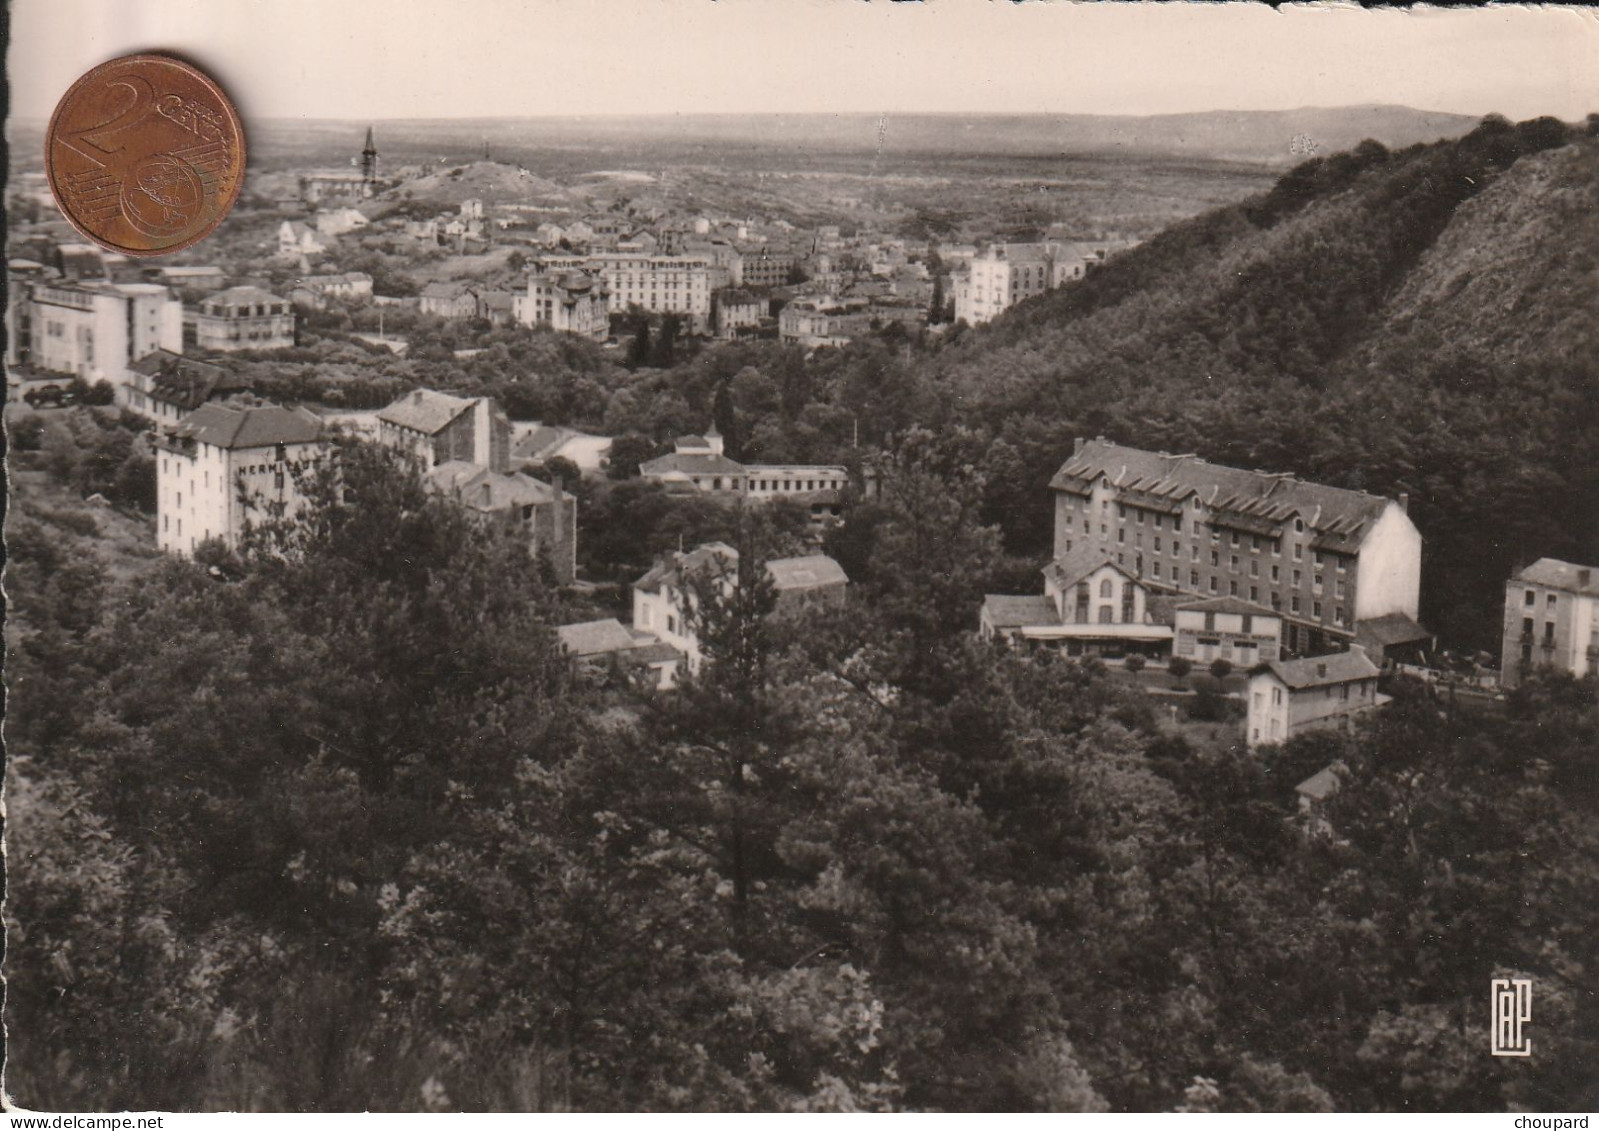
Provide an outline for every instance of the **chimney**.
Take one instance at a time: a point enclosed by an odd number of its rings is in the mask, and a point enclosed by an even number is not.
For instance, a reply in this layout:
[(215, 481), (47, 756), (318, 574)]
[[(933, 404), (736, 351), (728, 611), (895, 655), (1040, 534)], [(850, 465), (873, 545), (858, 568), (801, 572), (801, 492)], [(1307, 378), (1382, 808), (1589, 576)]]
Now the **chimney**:
[(482, 485), (482, 503), (486, 508), (492, 506), (492, 483), (486, 480)]
[(1327, 667), (1326, 663), (1318, 663), (1317, 668), (1317, 672), (1318, 678), (1326, 678), (1327, 674)]
[(1409, 497), (1409, 492), (1400, 492), (1398, 496), (1398, 503), (1402, 510), (1408, 513)]
[(1073, 454), (1074, 458), (1080, 455), (1085, 442), (1081, 436), (1074, 439)]
[(1582, 568), (1578, 570), (1577, 580), (1579, 589), (1584, 589), (1588, 587), (1590, 583), (1592, 572), (1590, 568)]
[(472, 462), (480, 467), (493, 468), (493, 458), (491, 429), (492, 425), (492, 400), (486, 396), (474, 399), (473, 408)]
[(705, 435), (712, 453), (719, 455), (724, 454), (724, 438), (713, 423), (711, 427)]
[(418, 405), (422, 404), (424, 396), (424, 391), (420, 389), (413, 392), (413, 404)]
[(553, 503), (551, 541), (552, 559), (566, 541), (564, 498), (564, 480), (562, 476), (552, 476)]

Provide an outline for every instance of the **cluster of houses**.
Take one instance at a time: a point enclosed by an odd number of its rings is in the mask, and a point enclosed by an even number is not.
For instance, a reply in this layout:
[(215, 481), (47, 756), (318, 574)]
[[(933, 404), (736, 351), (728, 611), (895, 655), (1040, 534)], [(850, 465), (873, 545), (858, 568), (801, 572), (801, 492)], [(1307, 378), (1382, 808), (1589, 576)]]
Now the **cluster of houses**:
[(812, 525), (817, 527), (840, 517), (843, 492), (849, 485), (849, 472), (841, 465), (743, 464), (725, 455), (723, 436), (713, 427), (704, 434), (676, 438), (672, 452), (640, 464), (640, 478), (660, 484), (670, 492), (705, 494), (718, 499), (757, 502), (778, 498), (787, 498), (808, 508)]
[[(708, 542), (688, 552), (673, 552), (659, 557), (650, 570), (634, 583), (631, 627), (613, 618), (568, 625), (557, 630), (564, 647), (577, 663), (588, 669), (646, 672), (649, 685), (666, 691), (676, 685), (681, 668), (696, 674), (705, 658), (696, 615), (697, 596), (709, 586), (728, 594), (738, 582), (739, 553), (722, 542)], [(849, 580), (841, 566), (827, 555), (814, 554), (766, 561), (763, 568), (774, 595), (773, 616), (802, 617), (808, 612), (844, 604)]]
[[(152, 387), (162, 399), (181, 396), (203, 402), (159, 429), (157, 443), (157, 538), (160, 549), (187, 558), (208, 540), (236, 546), (251, 525), (292, 520), (307, 503), (303, 477), (331, 459), (331, 435), (325, 420), (303, 408), (264, 403), (242, 393), (227, 399), (209, 399), (223, 382), (216, 367), (169, 355), (152, 364)], [(453, 501), (478, 522), (507, 526), (526, 538), (530, 552), (545, 557), (559, 583), (569, 583), (576, 578), (577, 502), (559, 480), (548, 484), (526, 473), (512, 451), (511, 424), (489, 397), (466, 398), (419, 388), (377, 413), (376, 441), (411, 456), (430, 490)]]

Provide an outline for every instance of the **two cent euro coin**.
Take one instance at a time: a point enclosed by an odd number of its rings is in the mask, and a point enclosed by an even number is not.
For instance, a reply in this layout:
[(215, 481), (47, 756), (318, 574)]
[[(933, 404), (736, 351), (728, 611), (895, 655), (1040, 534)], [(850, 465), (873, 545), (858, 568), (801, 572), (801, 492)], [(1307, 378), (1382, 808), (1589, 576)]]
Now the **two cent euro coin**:
[(46, 140), (45, 166), (49, 184), (65, 217), (79, 233), (100, 246), (132, 256), (154, 256), (187, 248), (214, 230), (234, 204), (242, 185), (245, 157), (244, 137), (236, 109), (211, 78), (187, 63), (166, 56), (143, 54), (114, 59), (86, 73), (64, 94), (52, 118)]

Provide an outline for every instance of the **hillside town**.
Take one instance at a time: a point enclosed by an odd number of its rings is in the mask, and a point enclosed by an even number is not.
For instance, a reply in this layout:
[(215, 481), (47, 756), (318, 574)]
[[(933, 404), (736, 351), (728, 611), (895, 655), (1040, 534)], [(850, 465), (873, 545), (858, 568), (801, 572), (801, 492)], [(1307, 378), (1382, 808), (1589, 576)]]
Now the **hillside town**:
[[(1388, 1109), (1424, 1085), (1361, 1073), (1425, 1038), (1464, 1059), (1477, 1000), (1437, 979), (1579, 969), (1580, 931), (1490, 958), (1455, 877), (1476, 854), (1514, 872), (1483, 917), (1518, 923), (1526, 893), (1591, 882), (1535, 872), (1584, 835), (1599, 694), (1599, 565), (1591, 535), (1571, 352), (1522, 364), (1528, 338), (1483, 333), (1447, 304), (1522, 310), (1534, 301), (1477, 292), (1477, 242), (1516, 245), (1475, 197), (1525, 174), (1573, 229), (1594, 174), (1599, 127), (1488, 119), (1408, 150), (1369, 141), (1160, 231), (1124, 230), (1062, 204), (873, 226), (827, 213), (706, 207), (683, 171), (610, 170), (559, 179), (522, 160), (390, 161), (382, 122), (339, 138), (347, 164), (255, 168), (227, 226), (177, 257), (132, 259), (81, 242), (31, 170), (9, 183), (6, 354), (11, 468), (8, 658), (26, 804), (55, 814), (29, 858), (71, 858), (50, 836), (111, 840), (80, 797), (97, 790), (112, 824), (181, 836), (68, 884), (71, 908), (29, 895), (52, 918), (147, 897), (174, 903), (99, 939), (154, 984), (204, 987), (162, 1003), (161, 1057), (183, 1055), (207, 1103), (287, 1102), (279, 1076), (251, 1093), (195, 1032), (245, 1064), (312, 1015), (365, 1050), (321, 1083), (314, 1104), (453, 1107), (1170, 1110)], [(25, 997), (20, 1008), (89, 1028), (81, 952), (61, 949), (65, 1004)], [(1429, 1081), (1437, 1104), (1530, 1103), (1524, 1081)], [(1332, 989), (1283, 971), (1386, 964), (1392, 982)], [(1512, 794), (1517, 815), (1569, 804), (1535, 853), (1495, 806)], [(74, 1066), (34, 1060), (24, 1070), (84, 1095)], [(138, 1060), (115, 1051), (121, 1101), (143, 1096)], [(1099, 1011), (1081, 970), (1107, 971), (1116, 1009)], [(1296, 987), (1280, 1005), (1235, 990), (1267, 980)], [(362, 1029), (429, 1036), (397, 1054)], [(1421, 234), (1454, 257), (1406, 258)]]
[[(542, 329), (620, 349), (666, 332), (687, 341), (775, 340), (813, 352), (897, 327), (922, 333), (987, 322), (1019, 303), (1082, 279), (1128, 242), (1082, 239), (1056, 224), (1031, 243), (936, 244), (825, 224), (808, 231), (785, 221), (627, 209), (580, 216), (475, 196), (435, 213), (406, 204), (417, 168), (387, 173), (370, 127), (355, 172), (310, 171), (293, 180), (294, 196), (261, 202), (279, 214), (269, 269), (245, 274), (210, 263), (146, 266), (66, 237), (58, 219), (14, 225), (8, 270), (7, 363), (10, 384), (28, 404), (60, 408), (93, 397), (143, 419), (157, 463), (156, 545), (184, 558), (211, 542), (236, 548), (252, 527), (302, 511), (298, 482), (336, 457), (338, 438), (359, 435), (406, 454), (431, 489), (482, 520), (516, 529), (562, 585), (584, 584), (578, 570), (578, 501), (558, 474), (547, 482), (528, 472), (552, 464), (592, 477), (607, 473), (611, 437), (510, 419), (492, 399), (417, 387), (374, 413), (342, 417), (327, 404), (278, 404), (259, 396), (229, 356), (293, 350), (317, 313), (407, 310), (430, 322)], [(1299, 480), (1289, 472), (1238, 470), (1097, 438), (1078, 441), (1053, 478), (1054, 548), (1041, 596), (988, 595), (972, 626), (983, 638), (1129, 666), (1207, 667), (1219, 681), (1237, 670), (1240, 738), (1249, 746), (1352, 723), (1389, 698), (1377, 690), (1382, 673), (1409, 673), (1467, 695), (1493, 697), (1537, 664), (1583, 676), (1599, 674), (1599, 594), (1592, 567), (1542, 558), (1507, 580), (1502, 655), (1450, 652), (1419, 622), (1422, 533), (1407, 514), (1408, 496), (1390, 499)], [(636, 465), (639, 480), (737, 508), (780, 497), (804, 507), (811, 545), (876, 486), (869, 466), (745, 463), (729, 458), (715, 425)], [(656, 688), (671, 688), (680, 662), (692, 673), (700, 656), (684, 607), (683, 570), (723, 567), (738, 551), (716, 541), (665, 556), (637, 581), (631, 628), (610, 617), (559, 629), (575, 661), (648, 664)], [(463, 275), (424, 282), (390, 271), (410, 294), (382, 293), (369, 272), (337, 270), (343, 248), (397, 247), (401, 261), (450, 253)], [(817, 588), (843, 593), (848, 580), (836, 561), (815, 553)], [(406, 350), (406, 341), (362, 334), (376, 359)], [(802, 590), (787, 559), (767, 563), (785, 593)], [(470, 261), (499, 254), (506, 268), (486, 283)], [(49, 191), (24, 177), (21, 191), (43, 210)], [(507, 173), (485, 160), (472, 172)]]

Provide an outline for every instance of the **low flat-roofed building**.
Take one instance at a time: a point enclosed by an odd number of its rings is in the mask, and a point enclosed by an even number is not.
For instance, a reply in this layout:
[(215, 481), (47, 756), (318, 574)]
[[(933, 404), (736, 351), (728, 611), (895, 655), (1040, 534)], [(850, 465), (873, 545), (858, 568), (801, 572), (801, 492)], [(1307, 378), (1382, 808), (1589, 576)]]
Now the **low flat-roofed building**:
[(1174, 611), (1174, 655), (1203, 665), (1221, 659), (1244, 669), (1280, 658), (1282, 619), (1274, 610), (1232, 597), (1218, 597), (1178, 603)]

